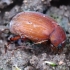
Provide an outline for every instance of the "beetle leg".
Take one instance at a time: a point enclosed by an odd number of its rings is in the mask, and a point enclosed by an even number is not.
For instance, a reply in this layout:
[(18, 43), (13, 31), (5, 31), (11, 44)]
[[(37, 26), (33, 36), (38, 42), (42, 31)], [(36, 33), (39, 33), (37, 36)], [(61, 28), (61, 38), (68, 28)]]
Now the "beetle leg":
[(16, 41), (20, 39), (24, 41), (27, 39), (24, 37), (22, 37), (18, 35), (17, 36), (9, 38), (8, 40), (9, 42), (10, 43), (14, 41)]
[[(9, 49), (9, 45), (13, 42), (14, 42), (20, 39), (25, 40), (26, 38), (25, 37), (23, 38), (20, 36), (18, 35), (14, 37), (10, 37), (8, 40), (7, 44), (5, 44), (5, 52), (6, 54), (7, 50), (11, 51), (14, 49), (10, 48), (12, 49)], [(20, 47), (16, 47), (14, 50), (16, 50)], [(24, 47), (23, 46), (23, 48), (24, 48)]]
[(21, 37), (17, 35), (18, 36), (12, 37), (11, 36), (10, 41), (15, 41), (21, 38)]
[(63, 49), (62, 44), (59, 44), (56, 48), (55, 46), (51, 44), (51, 51), (54, 53), (61, 53)]

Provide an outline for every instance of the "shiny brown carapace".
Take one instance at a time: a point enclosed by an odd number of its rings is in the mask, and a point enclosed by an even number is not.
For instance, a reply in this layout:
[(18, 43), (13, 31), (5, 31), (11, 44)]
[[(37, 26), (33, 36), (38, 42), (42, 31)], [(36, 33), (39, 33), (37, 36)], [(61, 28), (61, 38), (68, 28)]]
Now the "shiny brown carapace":
[(10, 23), (10, 31), (15, 34), (18, 35), (22, 36), (23, 37), (27, 38), (33, 41), (34, 42), (41, 42), (45, 40), (50, 40), (51, 44), (56, 47), (60, 45), (60, 44), (63, 45), (64, 44), (66, 39), (66, 35), (62, 27), (58, 25), (56, 21), (53, 19), (49, 17), (44, 15), (44, 14), (36, 12), (30, 12), (32, 11), (28, 12), (22, 12), (18, 14), (14, 17), (13, 18)]

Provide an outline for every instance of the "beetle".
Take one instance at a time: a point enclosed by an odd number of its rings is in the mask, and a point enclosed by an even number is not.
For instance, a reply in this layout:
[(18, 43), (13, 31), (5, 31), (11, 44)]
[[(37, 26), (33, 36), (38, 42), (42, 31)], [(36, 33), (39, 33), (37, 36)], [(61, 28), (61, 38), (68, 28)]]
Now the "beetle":
[[(57, 22), (52, 18), (47, 16), (47, 15), (37, 12), (30, 11), (28, 12), (21, 12), (17, 14), (17, 15), (13, 17), (10, 23), (10, 31), (15, 34), (20, 36), (17, 38), (22, 38), (20, 37), (29, 39), (35, 43), (41, 43), (45, 41), (45, 40), (49, 41), (50, 39), (50, 43), (53, 48), (56, 48), (61, 49), (59, 48), (64, 47), (66, 39), (66, 35), (65, 32), (61, 26), (59, 26)], [(16, 37), (15, 39), (17, 39)]]

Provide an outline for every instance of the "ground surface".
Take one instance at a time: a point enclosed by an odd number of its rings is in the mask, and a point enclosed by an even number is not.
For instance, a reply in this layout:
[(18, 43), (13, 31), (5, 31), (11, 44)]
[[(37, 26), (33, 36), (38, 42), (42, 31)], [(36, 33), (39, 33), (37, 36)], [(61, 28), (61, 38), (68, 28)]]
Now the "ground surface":
[[(70, 6), (68, 2), (68, 0), (67, 1), (66, 3), (61, 0), (61, 3), (60, 0), (54, 1), (56, 0), (0, 0), (0, 70), (14, 70), (13, 67), (15, 65), (16, 65), (22, 70), (70, 70)], [(45, 14), (46, 15), (50, 16), (56, 20), (59, 24), (59, 25), (63, 27), (66, 33), (67, 38), (66, 42), (66, 46), (65, 46), (63, 51), (59, 54), (51, 54), (51, 51), (47, 51), (43, 48), (38, 46), (44, 46), (42, 45), (35, 45), (33, 46), (34, 50), (23, 50), (22, 48), (20, 49), (14, 50), (18, 43), (20, 43), (20, 45), (29, 46), (30, 46), (30, 43), (28, 41), (23, 43), (19, 41), (20, 42), (15, 42), (10, 44), (9, 47), (9, 49), (11, 48), (12, 50), (11, 51), (9, 50), (7, 50), (6, 54), (5, 52), (5, 48), (6, 50), (5, 46), (7, 44), (7, 40), (11, 37), (12, 37), (13, 34), (7, 30), (3, 32), (4, 29), (9, 26), (10, 21), (14, 15), (15, 15), (20, 12), (22, 12), (23, 11), (37, 11)], [(52, 66), (48, 64), (45, 63), (45, 61), (48, 61), (53, 62), (57, 65), (56, 66)]]

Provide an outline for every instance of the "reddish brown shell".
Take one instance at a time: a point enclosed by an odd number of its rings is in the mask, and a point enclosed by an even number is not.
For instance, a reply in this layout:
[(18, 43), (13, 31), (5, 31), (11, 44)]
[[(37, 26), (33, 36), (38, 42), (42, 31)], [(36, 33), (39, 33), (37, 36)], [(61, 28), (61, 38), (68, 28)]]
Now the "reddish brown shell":
[[(27, 38), (35, 42), (40, 42), (41, 41), (50, 39), (51, 41), (54, 45), (55, 46), (56, 46), (66, 39), (66, 36), (64, 31), (61, 27), (56, 24), (57, 22), (51, 18), (47, 16), (46, 16), (43, 14), (36, 12), (22, 12), (18, 14), (11, 20), (10, 25), (10, 31), (15, 34), (26, 37)], [(56, 38), (58, 42), (56, 43), (55, 41), (55, 44), (53, 40), (55, 39), (56, 42)], [(60, 36), (60, 40), (59, 38)]]
[(57, 26), (54, 30), (50, 36), (50, 40), (53, 45), (57, 47), (60, 43), (61, 45), (62, 46), (63, 46), (66, 40), (66, 35), (63, 29), (61, 28), (63, 27)]

